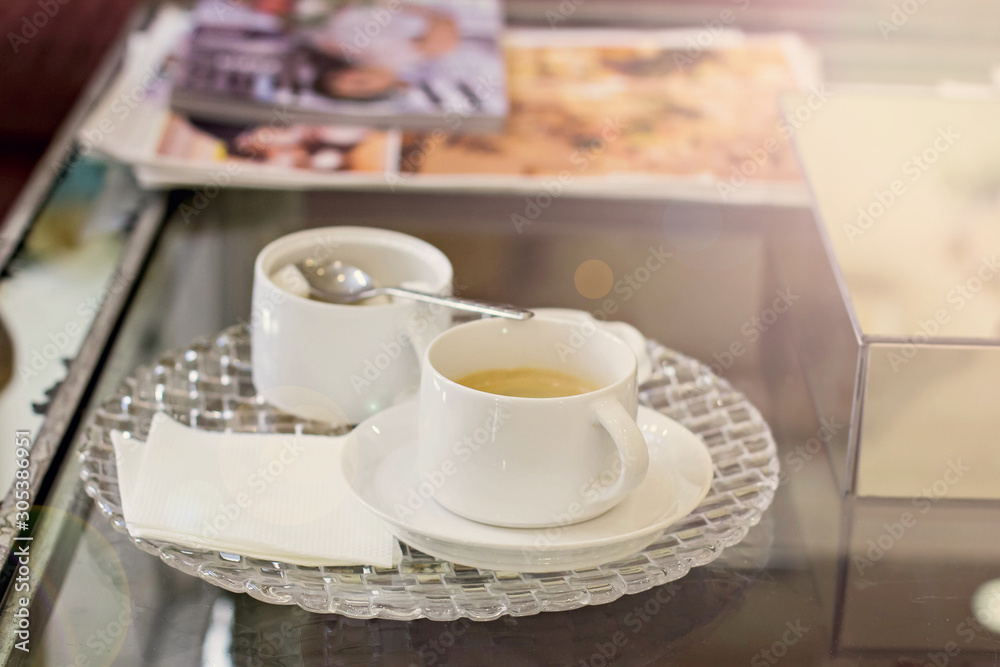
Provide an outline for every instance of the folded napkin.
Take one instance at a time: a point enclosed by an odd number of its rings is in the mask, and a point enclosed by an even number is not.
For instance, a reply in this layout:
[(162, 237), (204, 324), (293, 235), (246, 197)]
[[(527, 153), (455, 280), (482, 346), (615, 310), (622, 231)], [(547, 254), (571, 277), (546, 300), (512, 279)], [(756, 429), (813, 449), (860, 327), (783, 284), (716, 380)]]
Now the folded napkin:
[(309, 566), (367, 564), (388, 568), (400, 562), (401, 548), (382, 522), (357, 501), (341, 477), (340, 453), (347, 436), (335, 437), (299, 435), (207, 432), (179, 424), (164, 413), (155, 414), (146, 443), (112, 431), (124, 518), (131, 536), (168, 541), (189, 546)]

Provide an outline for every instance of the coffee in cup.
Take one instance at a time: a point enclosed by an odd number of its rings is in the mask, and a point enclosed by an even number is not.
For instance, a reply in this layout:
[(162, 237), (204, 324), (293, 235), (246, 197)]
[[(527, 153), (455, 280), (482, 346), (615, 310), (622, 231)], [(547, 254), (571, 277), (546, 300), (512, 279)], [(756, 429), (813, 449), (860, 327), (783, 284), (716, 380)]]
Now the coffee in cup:
[(585, 393), (598, 389), (596, 384), (559, 370), (531, 367), (507, 368), (475, 372), (455, 381), (459, 384), (479, 391), (513, 397), (536, 398), (555, 398)]

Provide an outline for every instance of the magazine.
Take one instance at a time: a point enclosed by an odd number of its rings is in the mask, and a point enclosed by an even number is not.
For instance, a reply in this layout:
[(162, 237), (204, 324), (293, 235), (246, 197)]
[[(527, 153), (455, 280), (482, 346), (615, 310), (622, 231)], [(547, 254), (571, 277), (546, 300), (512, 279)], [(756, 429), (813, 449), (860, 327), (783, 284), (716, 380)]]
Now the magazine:
[(268, 122), (278, 108), (296, 123), (348, 123), (430, 129), (447, 125), (451, 116), (460, 115), (467, 132), (498, 129), (507, 109), (505, 70), (499, 42), (504, 23), (499, 0), (346, 0), (249, 0), (239, 3), (203, 0), (194, 8), (191, 32), (175, 55), (171, 104), (174, 110), (201, 120), (246, 123)]
[[(512, 106), (502, 132), (463, 134), (440, 130), (419, 132), (298, 122), (278, 110), (266, 122), (237, 126), (219, 125), (169, 110), (170, 79), (163, 75), (147, 88), (137, 109), (120, 123), (113, 113), (120, 100), (136, 100), (161, 52), (147, 43), (138, 48), (131, 81), (123, 79), (89, 118), (80, 137), (104, 137), (95, 149), (132, 164), (139, 180), (149, 187), (234, 185), (254, 188), (415, 190), (520, 193), (531, 196), (555, 190), (576, 197), (627, 197), (808, 206), (808, 194), (797, 169), (792, 146), (796, 119), (786, 119), (779, 105), (783, 93), (817, 94), (818, 64), (811, 51), (795, 36), (727, 33), (693, 57), (687, 46), (691, 34), (684, 31), (602, 30), (566, 31), (509, 30), (504, 45)], [(104, 135), (97, 129), (110, 120), (113, 132)], [(169, 41), (180, 30), (168, 34), (150, 41)], [(461, 125), (461, 114), (450, 121)]]

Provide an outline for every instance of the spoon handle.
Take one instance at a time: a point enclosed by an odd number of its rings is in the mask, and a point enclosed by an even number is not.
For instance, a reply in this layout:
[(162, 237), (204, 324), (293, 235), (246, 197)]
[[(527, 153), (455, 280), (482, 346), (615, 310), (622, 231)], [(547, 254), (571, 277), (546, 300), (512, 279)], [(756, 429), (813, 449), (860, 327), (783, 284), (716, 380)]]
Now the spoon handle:
[(407, 289), (392, 287), (384, 287), (376, 290), (380, 293), (432, 303), (443, 305), (451, 308), (520, 320), (525, 320), (530, 318), (534, 315), (531, 311), (504, 304), (494, 304), (451, 296), (440, 296)]

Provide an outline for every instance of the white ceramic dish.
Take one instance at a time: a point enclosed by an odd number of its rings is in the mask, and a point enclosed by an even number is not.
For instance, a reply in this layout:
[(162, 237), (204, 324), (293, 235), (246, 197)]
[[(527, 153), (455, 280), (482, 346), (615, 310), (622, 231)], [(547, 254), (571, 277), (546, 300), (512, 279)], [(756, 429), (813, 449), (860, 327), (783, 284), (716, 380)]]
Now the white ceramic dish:
[(449, 512), (432, 500), (433, 480), (422, 480), (417, 466), (417, 402), (411, 402), (382, 411), (357, 427), (345, 447), (343, 467), (346, 481), (363, 504), (389, 524), (394, 534), (402, 541), (433, 556), (472, 567), (521, 572), (545, 572), (592, 567), (636, 553), (655, 540), (663, 530), (695, 509), (710, 489), (714, 467), (709, 453), (700, 439), (678, 423), (653, 410), (640, 406), (638, 422), (650, 448), (650, 466), (645, 480), (629, 496), (605, 514), (585, 522), (539, 529), (506, 528), (478, 523)]
[(275, 283), (276, 271), (308, 257), (322, 264), (335, 258), (363, 268), (384, 284), (420, 283), (426, 291), (437, 294), (451, 294), (452, 267), (446, 256), (432, 245), (408, 235), (384, 229), (353, 227), (328, 227), (301, 231), (278, 238), (260, 251), (255, 262), (251, 318), (253, 382), (257, 390), (267, 401), (300, 418), (325, 421), (336, 424), (356, 423), (414, 393), (420, 378), (420, 358), (431, 340), (450, 325), (452, 310), (402, 299), (390, 303), (364, 306), (322, 303), (293, 294)]

